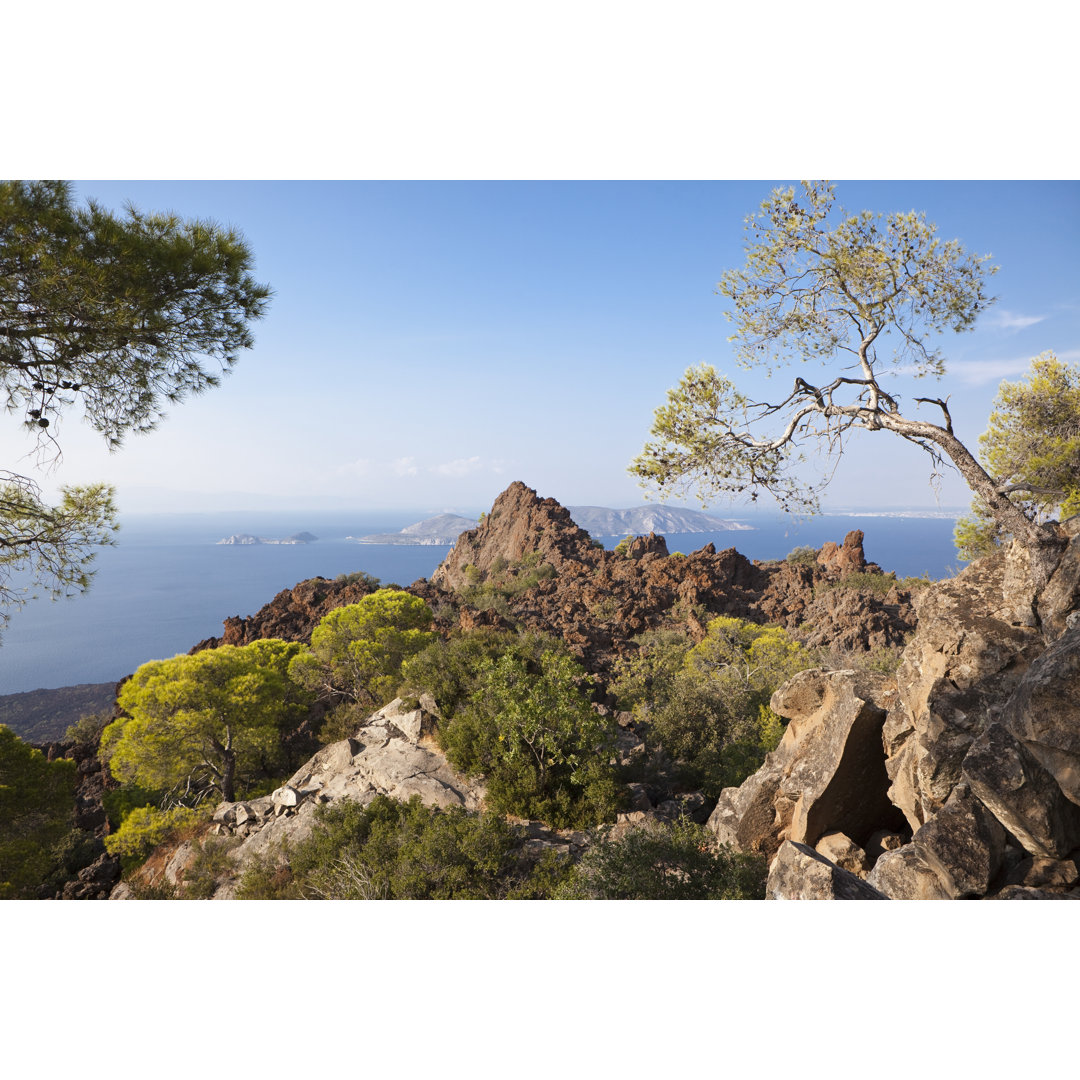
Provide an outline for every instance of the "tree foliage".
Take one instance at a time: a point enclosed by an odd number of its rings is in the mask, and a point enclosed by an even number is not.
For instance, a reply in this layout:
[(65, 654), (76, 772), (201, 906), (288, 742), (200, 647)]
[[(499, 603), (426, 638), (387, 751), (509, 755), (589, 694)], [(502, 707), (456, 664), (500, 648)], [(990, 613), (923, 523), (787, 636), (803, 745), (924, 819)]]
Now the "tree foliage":
[(430, 630), (433, 618), (431, 610), (423, 600), (403, 591), (385, 588), (366, 596), (358, 603), (337, 608), (324, 617), (312, 633), (311, 648), (298, 655), (290, 665), (290, 676), (304, 687), (327, 697), (374, 707), (384, 704), (396, 689), (403, 662), (429, 644), (437, 635)]
[(215, 790), (227, 801), (235, 801), (238, 786), (272, 773), (282, 762), (281, 734), (291, 721), (306, 710), (309, 700), (285, 675), (289, 663), (303, 647), (299, 644), (267, 639), (243, 647), (227, 646), (143, 664), (122, 687), (117, 701), (126, 714), (108, 726), (102, 735), (101, 754), (117, 779), (155, 789), (167, 789), (171, 803), (190, 805)]
[[(73, 205), (70, 185), (59, 182), (0, 182), (0, 387), (8, 413), (16, 414), (36, 441), (40, 463), (60, 459), (59, 421), (75, 407), (112, 448), (118, 448), (126, 434), (150, 431), (164, 415), (164, 407), (214, 386), (253, 340), (248, 324), (264, 315), (270, 291), (251, 276), (252, 255), (240, 234), (208, 222), (183, 220), (172, 214), (146, 214), (131, 206), (120, 216), (92, 202), (82, 207)], [(7, 606), (22, 601), (19, 580), (27, 577), (55, 596), (84, 591), (90, 582), (93, 546), (109, 542), (115, 523), (112, 489), (105, 485), (63, 488), (59, 506), (43, 502), (40, 486), (27, 477), (3, 470), (0, 474), (0, 601)]]
[[(1015, 383), (1001, 382), (986, 431), (979, 437), (980, 457), (986, 469), (1006, 495), (1032, 520), (1064, 519), (1080, 512), (1080, 368), (1063, 363), (1050, 351), (1033, 358), (1027, 377)], [(960, 558), (970, 559), (992, 552), (1008, 535), (981, 498), (973, 501), (971, 516), (958, 520), (955, 535)]]
[(50, 763), (42, 753), (22, 741), (6, 726), (0, 724), (0, 899), (32, 899), (38, 897), (43, 884), (57, 868), (62, 859), (58, 848), (74, 827), (74, 794), (77, 781), (76, 762), (62, 759)]
[[(1002, 526), (1031, 544), (1041, 542), (1043, 534), (988, 475), (954, 433), (946, 400), (916, 397), (914, 404), (933, 406), (941, 416), (939, 424), (901, 413), (900, 399), (886, 391), (882, 377), (902, 369), (918, 376), (941, 376), (946, 364), (935, 340), (944, 332), (971, 330), (979, 313), (994, 301), (987, 295), (988, 257), (969, 254), (957, 240), (943, 241), (924, 215), (913, 212), (848, 214), (836, 206), (832, 185), (804, 182), (800, 191), (777, 188), (747, 220), (746, 266), (724, 273), (717, 290), (730, 301), (735, 359), (740, 366), (774, 370), (793, 362), (812, 363), (811, 380), (797, 376), (786, 395), (774, 401), (754, 401), (708, 364), (689, 369), (654, 417), (653, 437), (629, 468), (642, 482), (665, 493), (696, 489), (704, 501), (719, 495), (772, 493), (785, 509), (814, 511), (851, 434), (860, 430), (888, 430), (928, 452), (935, 468), (949, 459)], [(809, 484), (801, 467), (809, 455), (821, 464), (821, 480)]]
[(113, 535), (116, 530), (113, 487), (102, 484), (61, 488), (61, 503), (52, 507), (43, 500), (40, 487), (27, 477), (0, 469), (0, 627), (10, 618), (8, 609), (40, 594), (39, 589), (54, 599), (85, 592), (90, 584), (95, 553), (92, 548), (113, 543)]

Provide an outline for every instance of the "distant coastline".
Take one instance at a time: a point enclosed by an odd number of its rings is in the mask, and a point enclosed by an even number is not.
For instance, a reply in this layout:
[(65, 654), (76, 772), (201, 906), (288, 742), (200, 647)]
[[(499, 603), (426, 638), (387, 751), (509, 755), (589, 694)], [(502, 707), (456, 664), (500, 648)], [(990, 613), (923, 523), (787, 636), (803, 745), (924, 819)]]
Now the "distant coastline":
[[(596, 538), (622, 537), (627, 535), (712, 533), (730, 531), (751, 531), (754, 527), (744, 523), (714, 517), (702, 512), (657, 506), (644, 506), (621, 510), (595, 506), (572, 506), (567, 508), (574, 523)], [(348, 543), (412, 546), (452, 545), (463, 532), (476, 528), (481, 520), (451, 514), (442, 514), (412, 524), (395, 533), (384, 533), (345, 537)]]
[(272, 538), (260, 537), (245, 533), (235, 534), (217, 541), (217, 545), (238, 545), (242, 546), (261, 545), (289, 545), (306, 544), (316, 542), (319, 538), (308, 532), (301, 532), (284, 538)]

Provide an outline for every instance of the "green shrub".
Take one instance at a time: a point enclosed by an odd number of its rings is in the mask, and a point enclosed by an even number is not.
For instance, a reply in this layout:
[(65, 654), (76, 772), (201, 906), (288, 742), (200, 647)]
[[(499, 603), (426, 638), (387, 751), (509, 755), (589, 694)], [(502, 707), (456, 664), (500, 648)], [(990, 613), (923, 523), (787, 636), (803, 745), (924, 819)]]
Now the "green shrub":
[[(561, 878), (547, 861), (535, 867), (521, 857), (519, 840), (511, 826), (495, 814), (472, 815), (460, 807), (441, 809), (425, 806), (417, 795), (405, 803), (379, 795), (366, 808), (350, 801), (319, 809), (313, 834), (290, 849), (287, 858), (292, 879), (285, 887), (308, 897), (330, 899), (502, 899), (515, 896), (547, 897)], [(273, 873), (265, 864), (241, 885), (241, 896), (250, 896), (258, 889), (269, 892), (268, 881)]]
[(328, 711), (320, 728), (317, 736), (319, 743), (325, 746), (354, 736), (369, 713), (368, 709), (351, 702), (344, 702)]
[(185, 899), (211, 899), (220, 886), (235, 876), (237, 868), (236, 864), (229, 856), (229, 852), (235, 849), (242, 842), (239, 837), (207, 837), (194, 843), (195, 853), (183, 877), (183, 894)]
[(557, 824), (594, 823), (610, 818), (620, 799), (611, 750), (616, 729), (612, 720), (603, 718), (589, 704), (586, 675), (561, 642), (544, 636), (483, 629), (436, 642), (406, 663), (399, 693), (411, 697), (431, 692), (442, 715), (436, 735), (453, 766), (471, 776), (484, 775), (492, 810), (537, 818)]
[(803, 545), (795, 548), (786, 556), (786, 561), (792, 564), (813, 566), (817, 564), (817, 550), (812, 547)]
[(288, 862), (288, 848), (284, 847), (276, 853), (261, 853), (249, 860), (237, 887), (237, 898), (245, 900), (280, 900), (303, 899), (304, 897)]
[(621, 703), (631, 705), (637, 718), (646, 724), (646, 743), (654, 750), (659, 749), (675, 763), (673, 780), (679, 787), (698, 787), (714, 799), (724, 787), (737, 786), (758, 768), (782, 736), (782, 722), (767, 707), (773, 692), (793, 674), (816, 665), (816, 656), (780, 628), (762, 626), (729, 616), (710, 620), (704, 640), (691, 648), (685, 635), (670, 631), (642, 636), (637, 655), (619, 663), (613, 685)]
[(100, 712), (85, 715), (67, 728), (63, 737), (63, 742), (72, 742), (78, 745), (89, 746), (98, 741), (104, 729), (112, 720), (112, 714), (108, 712)]
[(632, 535), (628, 535), (615, 546), (614, 551), (615, 554), (621, 556), (628, 556), (630, 546), (634, 538)]
[(418, 698), (422, 692), (430, 693), (444, 717), (448, 720), (476, 689), (479, 672), (487, 660), (492, 660), (512, 651), (521, 655), (538, 656), (547, 644), (535, 635), (521, 635), (494, 628), (481, 628), (466, 633), (456, 632), (446, 639), (437, 639), (404, 663), (399, 688), (399, 696)]
[(510, 614), (508, 601), (522, 594), (543, 581), (556, 576), (556, 569), (552, 564), (544, 562), (541, 553), (535, 551), (524, 554), (517, 562), (509, 562), (502, 556), (496, 556), (485, 576), (475, 565), (467, 564), (465, 568), (466, 584), (461, 591), (462, 598), (471, 606), (481, 610), (494, 610), (505, 616)]
[(380, 579), (366, 572), (360, 571), (340, 574), (334, 579), (336, 583), (349, 585), (348, 584), (362, 583), (373, 590), (377, 590), (380, 584)]
[(902, 590), (913, 591), (924, 588), (933, 583), (928, 574), (918, 577), (906, 577), (899, 580), (894, 573), (875, 573), (863, 571), (849, 573), (834, 581), (824, 582), (815, 587), (821, 589), (857, 590), (886, 596), (895, 586)]
[(179, 832), (208, 820), (213, 809), (209, 807), (194, 808), (176, 807), (169, 810), (161, 810), (155, 807), (143, 806), (132, 810), (128, 813), (119, 829), (105, 838), (106, 850), (111, 854), (125, 856), (131, 859), (144, 859), (155, 848)]
[(618, 840), (601, 837), (595, 841), (556, 893), (559, 899), (659, 900), (764, 899), (767, 870), (763, 857), (738, 854), (729, 848), (718, 846), (713, 835), (700, 825), (682, 819), (670, 824), (657, 822), (649, 827), (634, 829)]
[(63, 846), (74, 826), (74, 794), (77, 781), (77, 767), (74, 761), (63, 759), (49, 762), (41, 752), (25, 743), (6, 726), (0, 724), (0, 899), (32, 899), (51, 894), (51, 888), (63, 868), (65, 853)]
[(103, 803), (111, 831), (115, 833), (129, 814), (137, 808), (156, 807), (161, 804), (166, 794), (163, 790), (146, 788), (133, 784), (124, 784), (117, 788), (106, 789), (103, 794)]
[(439, 727), (439, 739), (452, 765), (470, 776), (484, 775), (490, 810), (539, 819), (558, 827), (581, 827), (612, 819), (622, 797), (612, 761), (616, 730), (613, 722), (593, 709), (582, 687), (588, 682), (583, 670), (562, 648), (552, 647), (531, 659), (509, 650), (497, 659), (485, 660), (478, 671), (476, 688), (463, 708)]
[(686, 655), (694, 645), (686, 630), (661, 629), (647, 632), (634, 639), (636, 647), (634, 652), (619, 658), (614, 665), (610, 689), (614, 694), (621, 708), (628, 711), (663, 698), (676, 674), (682, 668)]

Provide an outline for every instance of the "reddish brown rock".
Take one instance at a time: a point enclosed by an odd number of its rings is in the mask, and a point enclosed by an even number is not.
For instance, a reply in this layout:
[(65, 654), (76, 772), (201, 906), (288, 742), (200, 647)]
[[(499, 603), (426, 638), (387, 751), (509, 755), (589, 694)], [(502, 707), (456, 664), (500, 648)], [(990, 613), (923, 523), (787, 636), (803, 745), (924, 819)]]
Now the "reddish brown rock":
[(881, 569), (874, 564), (867, 564), (863, 547), (864, 533), (860, 530), (853, 530), (847, 534), (841, 546), (830, 541), (825, 543), (818, 554), (817, 561), (819, 565), (842, 574)]
[(300, 582), (290, 589), (281, 590), (272, 600), (253, 615), (248, 617), (234, 616), (225, 619), (222, 637), (206, 639), (193, 647), (191, 653), (224, 645), (242, 646), (259, 639), (276, 638), (288, 641), (309, 640), (312, 630), (325, 615), (336, 608), (358, 602), (377, 587), (366, 581), (344, 582), (317, 577)]

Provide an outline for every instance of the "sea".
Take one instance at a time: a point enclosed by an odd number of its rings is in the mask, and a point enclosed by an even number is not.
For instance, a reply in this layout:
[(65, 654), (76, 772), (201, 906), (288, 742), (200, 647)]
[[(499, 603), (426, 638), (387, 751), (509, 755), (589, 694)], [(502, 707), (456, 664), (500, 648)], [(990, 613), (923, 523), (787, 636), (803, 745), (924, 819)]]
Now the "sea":
[[(145, 662), (187, 652), (195, 643), (220, 634), (225, 617), (251, 615), (282, 590), (308, 578), (366, 571), (386, 585), (406, 586), (432, 574), (450, 547), (361, 544), (347, 538), (398, 531), (425, 515), (394, 514), (264, 514), (130, 515), (122, 518), (116, 546), (99, 550), (92, 587), (86, 594), (54, 602), (39, 598), (13, 610), (0, 642), (0, 694), (120, 680)], [(862, 513), (799, 519), (762, 515), (740, 518), (751, 530), (667, 535), (668, 550), (688, 554), (711, 542), (719, 550), (734, 547), (750, 559), (780, 559), (797, 546), (819, 547), (828, 539), (840, 543), (849, 530), (862, 529), (866, 558), (901, 576), (945, 577), (961, 569), (952, 540), (954, 516), (923, 517)], [(313, 533), (319, 540), (303, 545), (220, 545), (218, 540), (239, 533), (278, 539), (303, 531)], [(596, 537), (611, 549), (622, 537)]]

